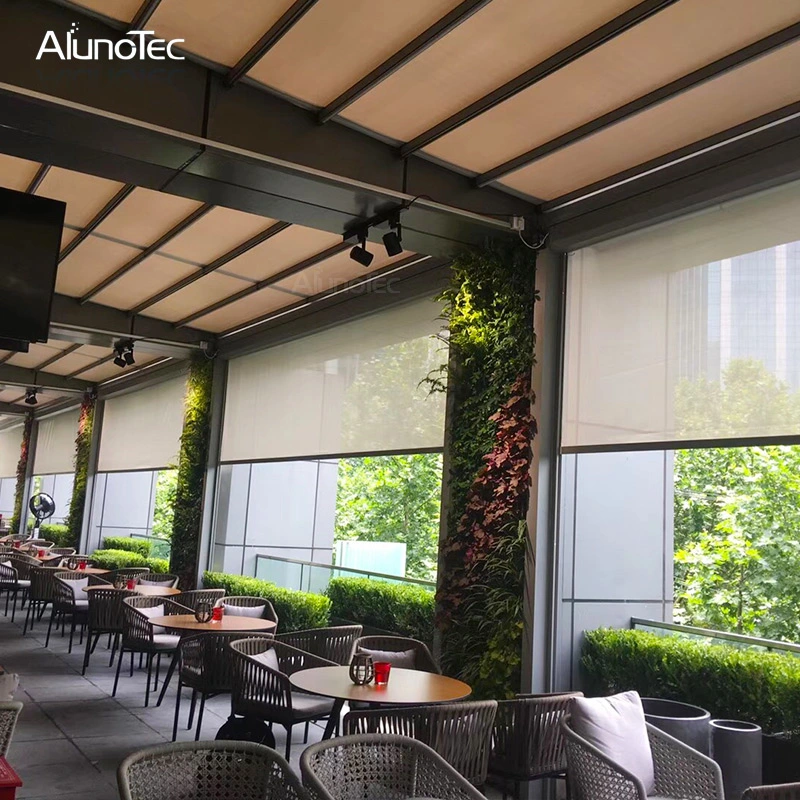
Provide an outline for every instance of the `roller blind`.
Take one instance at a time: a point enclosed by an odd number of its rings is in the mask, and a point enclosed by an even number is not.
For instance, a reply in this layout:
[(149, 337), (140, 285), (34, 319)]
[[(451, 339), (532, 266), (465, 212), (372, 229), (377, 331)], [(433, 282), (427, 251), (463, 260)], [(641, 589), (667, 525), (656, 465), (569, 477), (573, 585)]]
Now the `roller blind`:
[(10, 429), (0, 431), (0, 478), (8, 478), (16, 476), (17, 467), (20, 457), (23, 429), (23, 424)]
[(34, 474), (43, 475), (65, 473), (70, 473), (74, 472), (75, 443), (78, 428), (79, 410), (73, 410), (39, 421), (34, 460)]
[(440, 307), (431, 300), (421, 300), (231, 361), (229, 367), (221, 453), (224, 462), (359, 453), (374, 453), (442, 447), (444, 419), (444, 396), (440, 393), (432, 395), (420, 382), (447, 359), (444, 344), (432, 335), (441, 331)]
[(783, 436), (800, 434), (800, 184), (795, 183), (570, 254), (568, 284), (563, 442), (565, 449), (618, 445)]
[(181, 377), (106, 401), (102, 421), (98, 467), (99, 471), (127, 471), (143, 469), (161, 469), (178, 464), (179, 444), (183, 424), (186, 378)]

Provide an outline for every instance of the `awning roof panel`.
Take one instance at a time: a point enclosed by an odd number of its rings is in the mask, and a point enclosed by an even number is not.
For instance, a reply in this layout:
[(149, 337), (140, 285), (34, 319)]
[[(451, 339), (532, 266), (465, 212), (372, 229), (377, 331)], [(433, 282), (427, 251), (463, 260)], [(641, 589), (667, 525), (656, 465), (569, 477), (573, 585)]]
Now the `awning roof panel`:
[(0, 153), (0, 176), (2, 176), (2, 185), (7, 188), (19, 191), (24, 191), (28, 187), (38, 171), (38, 165), (33, 162)]
[(59, 264), (56, 285), (56, 292), (70, 296), (80, 297), (94, 287), (97, 283), (123, 266), (140, 253), (140, 249), (96, 236), (89, 236)]
[(302, 299), (270, 288), (266, 288), (234, 302), (222, 308), (196, 320), (191, 324), (195, 327), (215, 333), (220, 333), (235, 327), (240, 324), (242, 320), (251, 320), (278, 310), (290, 304)]
[(92, 219), (122, 187), (121, 183), (57, 167), (51, 167), (35, 193), (38, 195), (63, 201), (67, 204), (65, 224), (82, 227), (88, 224)]

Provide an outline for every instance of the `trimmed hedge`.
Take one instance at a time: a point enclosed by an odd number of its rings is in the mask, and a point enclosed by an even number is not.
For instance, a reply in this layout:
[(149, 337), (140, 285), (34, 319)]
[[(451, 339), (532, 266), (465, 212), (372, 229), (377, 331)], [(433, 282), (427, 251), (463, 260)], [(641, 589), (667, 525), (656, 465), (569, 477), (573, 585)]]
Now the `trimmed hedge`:
[(331, 602), (327, 597), (283, 588), (259, 579), (213, 572), (205, 572), (203, 579), (204, 588), (224, 588), (227, 595), (235, 596), (240, 595), (261, 597), (269, 600), (274, 607), (279, 619), (279, 628), (281, 633), (327, 626), (329, 622)]
[(151, 553), (152, 545), (149, 540), (121, 536), (115, 537), (106, 536), (103, 542), (104, 549), (113, 550), (119, 550), (137, 553), (145, 558), (149, 557)]
[[(43, 523), (39, 530), (39, 537), (47, 541), (52, 541), (56, 547), (68, 547), (72, 546), (70, 542), (70, 532), (68, 526), (61, 524), (51, 524)], [(28, 521), (28, 532), (33, 531), (33, 520)]]
[(800, 657), (714, 644), (634, 630), (600, 629), (586, 632), (581, 663), (588, 683), (587, 688), (599, 695), (634, 689), (642, 695), (681, 701), (704, 707), (715, 717), (749, 721), (761, 725), (765, 733), (789, 732), (795, 740), (800, 738)]
[(112, 570), (133, 567), (149, 567), (153, 573), (169, 573), (169, 563), (166, 559), (146, 558), (138, 553), (123, 550), (107, 549), (100, 549), (91, 554), (91, 558), (98, 568)]
[(363, 578), (332, 578), (326, 592), (331, 602), (331, 616), (415, 638), (429, 645), (433, 642), (435, 597), (433, 593), (420, 586), (391, 584)]

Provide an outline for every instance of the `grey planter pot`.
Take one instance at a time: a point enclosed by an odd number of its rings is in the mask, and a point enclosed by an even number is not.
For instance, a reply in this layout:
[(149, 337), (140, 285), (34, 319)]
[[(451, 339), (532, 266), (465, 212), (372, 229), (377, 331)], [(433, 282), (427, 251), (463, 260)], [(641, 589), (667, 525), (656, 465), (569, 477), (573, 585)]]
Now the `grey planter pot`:
[(710, 713), (701, 707), (681, 702), (655, 698), (641, 698), (646, 721), (705, 755), (709, 755), (709, 741), (710, 731), (709, 727)]
[(718, 763), (722, 772), (726, 800), (740, 800), (745, 788), (762, 784), (762, 732), (760, 726), (752, 723), (732, 720), (712, 720), (710, 724), (711, 730), (711, 755)]

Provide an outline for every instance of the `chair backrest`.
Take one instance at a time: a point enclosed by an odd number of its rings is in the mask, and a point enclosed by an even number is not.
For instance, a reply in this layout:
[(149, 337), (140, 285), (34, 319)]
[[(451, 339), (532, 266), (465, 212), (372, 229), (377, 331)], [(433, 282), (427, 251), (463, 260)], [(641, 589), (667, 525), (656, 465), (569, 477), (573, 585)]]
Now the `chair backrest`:
[(459, 800), (485, 800), (483, 795), (427, 745), (408, 737), (374, 734), (368, 734), (330, 739), (310, 746), (301, 753), (300, 764), (303, 783), (312, 796), (324, 800), (351, 800), (355, 798), (400, 798), (409, 797)]
[(68, 605), (72, 605), (78, 600), (87, 600), (87, 593), (80, 591), (76, 593), (68, 582), (86, 580), (88, 585), (88, 576), (85, 571), (77, 570), (72, 571), (53, 571), (54, 579), (54, 600), (58, 603)]
[(561, 719), (569, 712), (571, 700), (575, 697), (583, 697), (582, 691), (569, 693), (518, 695), (515, 699), (499, 701), (492, 737), (492, 744), (489, 767), (492, 772), (528, 780), (545, 775), (563, 773), (566, 769), (566, 758), (564, 740), (560, 726)]
[(248, 742), (221, 741), (200, 743), (190, 742), (160, 745), (136, 752), (124, 759), (118, 769), (118, 784), (121, 800), (185, 800), (189, 786), (193, 800), (217, 800), (223, 796), (243, 800), (307, 800), (308, 795), (286, 761), (273, 750), (265, 746)]
[(150, 573), (150, 569), (146, 567), (137, 567), (135, 568), (121, 568), (113, 571), (108, 577), (112, 582), (117, 578), (124, 579), (135, 579)]
[(168, 598), (136, 595), (123, 599), (123, 642), (126, 647), (135, 644), (148, 644), (153, 642), (153, 626), (149, 623), (149, 619), (145, 614), (141, 613), (140, 609), (157, 607), (163, 605), (165, 615), (180, 613), (191, 613), (190, 609), (184, 607)]
[(0, 702), (0, 756), (5, 757), (12, 739), (18, 717), (23, 707), (22, 702), (12, 701)]
[[(352, 625), (302, 630), (276, 635), (276, 639), (297, 648), (324, 658), (341, 665), (346, 665), (350, 663), (355, 642), (361, 635), (364, 628), (360, 625)], [(227, 597), (224, 602), (229, 602)]]
[(72, 547), (54, 547), (49, 551), (55, 555), (69, 556), (76, 553), (76, 549)]
[(183, 684), (208, 693), (219, 693), (231, 691), (233, 679), (233, 668), (234, 656), (230, 644), (235, 641), (252, 637), (252, 633), (240, 632), (214, 632), (182, 637), (179, 648), (180, 674)]
[[(222, 604), (226, 606), (235, 606), (243, 608), (253, 608), (264, 605), (265, 609), (261, 618), (275, 622), (277, 627), (278, 621), (278, 617), (271, 602), (264, 598), (252, 596), (224, 596), (224, 594), (216, 601), (217, 605)], [(213, 590), (216, 591), (225, 591), (223, 590)]]
[(436, 674), (441, 674), (441, 670), (427, 646), (422, 642), (412, 638), (380, 635), (373, 635), (357, 638), (353, 653), (358, 652), (360, 648), (372, 650), (400, 652), (410, 650), (415, 650), (415, 669)]
[(50, 548), (54, 546), (54, 542), (41, 539), (30, 539), (25, 542), (25, 547), (35, 548), (46, 549)]
[(57, 573), (51, 569), (44, 569), (41, 567), (33, 567), (30, 571), (30, 580), (29, 599), (36, 601), (53, 601), (56, 597), (56, 582), (55, 577)]
[(742, 796), (742, 800), (800, 800), (800, 783), (787, 783), (785, 784), (756, 786), (746, 789)]
[(40, 566), (39, 562), (26, 554), (16, 551), (11, 553), (6, 554), (3, 559), (11, 562), (18, 574), (18, 578), (22, 580), (30, 580), (30, 572), (32, 568)]
[(175, 575), (164, 573), (152, 573), (152, 572), (139, 578), (139, 583), (142, 585), (159, 586), (166, 586), (172, 588), (177, 588), (179, 580), (179, 577)]
[(108, 588), (102, 587), (96, 588), (87, 593), (88, 599), (88, 622), (91, 632), (101, 632), (121, 633), (123, 629), (123, 599), (134, 596), (133, 592), (118, 590), (110, 586)]
[(486, 782), (489, 762), (490, 744), (493, 725), (498, 703), (492, 700), (422, 706), (382, 708), (349, 712), (344, 719), (344, 735), (377, 734), (388, 734), (411, 737), (428, 745), (473, 785), (481, 786)]
[(197, 610), (198, 603), (207, 602), (214, 604), (225, 595), (225, 589), (201, 589), (199, 590), (192, 590), (186, 591), (174, 596), (174, 600), (192, 610)]

